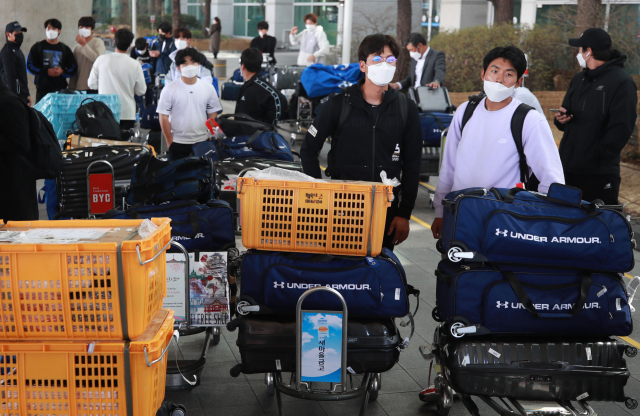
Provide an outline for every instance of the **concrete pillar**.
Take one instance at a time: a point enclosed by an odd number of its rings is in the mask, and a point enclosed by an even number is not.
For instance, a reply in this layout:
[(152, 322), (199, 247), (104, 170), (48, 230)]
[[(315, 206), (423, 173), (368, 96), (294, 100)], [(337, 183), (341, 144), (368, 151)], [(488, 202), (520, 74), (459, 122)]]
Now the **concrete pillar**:
[(211, 20), (215, 17), (219, 17), (222, 26), (221, 33), (226, 36), (233, 36), (233, 20), (234, 16), (233, 11), (233, 0), (216, 0), (212, 1), (211, 8)]
[[(276, 37), (279, 47), (289, 43), (288, 34), (294, 23), (294, 13), (293, 0), (266, 0), (266, 19), (269, 24), (269, 29), (268, 34)], [(305, 28), (299, 28), (300, 31)]]
[(473, 26), (487, 24), (487, 0), (441, 0), (440, 30), (449, 30), (462, 29)]
[(520, 23), (523, 27), (525, 25), (533, 27), (536, 21), (537, 8), (537, 4), (535, 0), (522, 0), (521, 7), (520, 19)]

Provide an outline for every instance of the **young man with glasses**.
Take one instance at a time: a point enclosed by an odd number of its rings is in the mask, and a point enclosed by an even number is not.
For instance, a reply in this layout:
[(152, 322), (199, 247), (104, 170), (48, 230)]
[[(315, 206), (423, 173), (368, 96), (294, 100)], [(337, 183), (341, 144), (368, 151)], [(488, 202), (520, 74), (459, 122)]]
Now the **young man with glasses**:
[(386, 231), (383, 246), (390, 249), (406, 240), (409, 234), (409, 222), (418, 191), (422, 136), (418, 110), (416, 104), (389, 86), (394, 76), (396, 68), (396, 57), (400, 51), (394, 37), (375, 33), (364, 38), (359, 47), (358, 53), (360, 68), (366, 77), (323, 104), (317, 117), (306, 135), (301, 151), (303, 169), (305, 173), (316, 178), (322, 178), (318, 157), (327, 137), (332, 137), (328, 171), (332, 179), (355, 180), (381, 182), (381, 172), (384, 171), (389, 179), (397, 178), (402, 184), (394, 189), (394, 200), (387, 212)]

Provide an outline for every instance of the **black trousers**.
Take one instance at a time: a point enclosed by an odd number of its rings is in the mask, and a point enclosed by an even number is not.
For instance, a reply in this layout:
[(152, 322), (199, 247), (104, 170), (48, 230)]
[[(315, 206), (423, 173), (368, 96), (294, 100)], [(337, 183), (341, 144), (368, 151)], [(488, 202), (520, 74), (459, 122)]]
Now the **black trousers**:
[(597, 199), (601, 200), (608, 205), (618, 205), (618, 197), (621, 179), (619, 175), (615, 174), (598, 175), (586, 174), (577, 174), (565, 172), (565, 184), (578, 188), (582, 190), (582, 199), (591, 202)]
[(177, 143), (173, 142), (168, 150), (169, 161), (175, 161), (190, 156), (192, 152), (192, 146), (194, 145), (189, 144), (185, 144)]

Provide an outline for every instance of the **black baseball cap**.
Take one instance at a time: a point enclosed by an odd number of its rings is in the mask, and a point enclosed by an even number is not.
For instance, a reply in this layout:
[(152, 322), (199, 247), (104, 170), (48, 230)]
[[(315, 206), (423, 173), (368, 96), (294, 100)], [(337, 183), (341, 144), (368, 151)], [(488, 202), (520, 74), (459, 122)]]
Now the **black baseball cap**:
[(6, 28), (5, 33), (12, 32), (20, 31), (27, 32), (27, 28), (22, 27), (18, 21), (14, 21), (6, 25)]
[(598, 50), (602, 50), (610, 48), (612, 44), (612, 41), (610, 36), (607, 32), (602, 29), (596, 28), (589, 28), (583, 32), (579, 38), (575, 38), (569, 39), (569, 45), (575, 47), (590, 48)]

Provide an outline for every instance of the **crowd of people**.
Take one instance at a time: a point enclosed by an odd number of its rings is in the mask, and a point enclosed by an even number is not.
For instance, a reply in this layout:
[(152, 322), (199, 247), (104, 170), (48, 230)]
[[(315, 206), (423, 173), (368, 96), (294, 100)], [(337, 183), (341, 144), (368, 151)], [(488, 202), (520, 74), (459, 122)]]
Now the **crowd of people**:
[[(600, 199), (607, 204), (617, 204), (620, 181), (620, 154), (636, 125), (636, 85), (623, 68), (627, 57), (613, 48), (610, 36), (602, 29), (588, 29), (580, 38), (568, 40), (571, 46), (578, 48), (577, 60), (585, 69), (574, 77), (561, 107), (556, 112), (554, 125), (564, 133), (559, 152), (541, 106), (533, 94), (522, 85), (527, 63), (524, 53), (515, 46), (498, 47), (488, 52), (479, 71), (484, 86), (479, 100), (462, 104), (454, 115), (447, 138), (435, 197), (436, 217), (431, 230), (436, 238), (441, 237), (442, 199), (450, 191), (472, 187), (514, 187), (520, 180), (520, 156), (512, 134), (514, 113), (524, 103), (532, 107), (522, 123), (522, 145), (530, 176), (536, 178), (537, 190), (544, 193), (553, 182), (566, 183), (581, 189), (586, 200)], [(147, 106), (158, 90), (157, 111), (171, 161), (190, 155), (193, 144), (209, 139), (204, 122), (223, 111), (213, 83), (213, 66), (206, 57), (192, 46), (192, 32), (186, 28), (173, 29), (166, 21), (157, 26), (158, 36), (151, 41), (135, 37), (127, 28), (114, 33), (115, 53), (105, 54), (104, 41), (94, 36), (95, 20), (84, 16), (78, 22), (78, 33), (73, 50), (58, 40), (63, 26), (57, 18), (44, 21), (45, 39), (34, 44), (25, 59), (21, 49), (25, 28), (15, 21), (5, 26), (6, 43), (0, 52), (0, 114), (10, 114), (13, 120), (25, 119), (15, 102), (30, 106), (48, 94), (69, 89), (101, 94), (117, 94), (121, 101), (121, 129), (133, 128), (141, 99)], [(364, 78), (322, 105), (301, 146), (302, 169), (311, 176), (321, 178), (318, 156), (327, 138), (332, 137), (328, 171), (333, 179), (380, 181), (380, 172), (402, 180), (393, 203), (388, 211), (385, 246), (391, 249), (409, 236), (409, 222), (418, 192), (422, 146), (422, 136), (418, 106), (401, 91), (425, 86), (438, 90), (446, 81), (445, 53), (431, 48), (422, 34), (413, 32), (402, 46), (390, 35), (376, 34), (365, 37), (358, 48), (358, 61)], [(268, 35), (269, 23), (260, 21), (257, 26), (259, 35), (240, 56), (240, 72), (244, 81), (234, 111), (267, 123), (277, 123), (287, 113), (288, 99), (261, 75), (265, 58), (275, 64), (276, 38)], [(307, 14), (303, 31), (292, 28), (289, 42), (300, 47), (298, 65), (322, 63), (330, 50), (327, 37), (314, 14)], [(28, 136), (13, 123), (1, 123), (0, 141), (6, 150), (1, 157), (3, 178), (11, 178), (21, 171), (15, 165), (29, 154)], [(0, 203), (1, 219), (34, 219), (32, 187), (16, 179), (25, 188), (2, 196), (17, 201), (13, 212)], [(404, 45), (412, 59), (406, 78), (395, 81), (398, 58)], [(216, 17), (210, 29), (210, 50), (216, 58), (220, 49), (220, 20)], [(27, 71), (35, 76), (36, 99), (29, 94)], [(156, 89), (157, 78), (163, 79), (163, 88)], [(26, 191), (32, 196), (20, 202)]]

